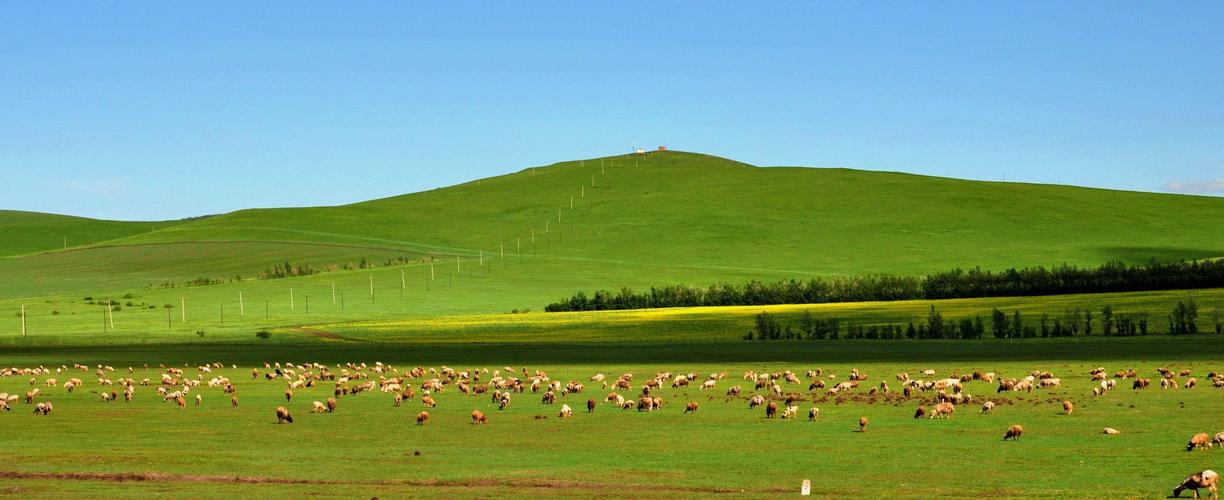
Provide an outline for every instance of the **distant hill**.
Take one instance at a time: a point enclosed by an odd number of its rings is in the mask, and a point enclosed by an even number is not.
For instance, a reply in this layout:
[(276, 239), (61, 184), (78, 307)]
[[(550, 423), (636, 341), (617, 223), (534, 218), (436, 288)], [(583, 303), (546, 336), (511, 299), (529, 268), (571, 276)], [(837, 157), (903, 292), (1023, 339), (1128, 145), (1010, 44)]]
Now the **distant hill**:
[[(1224, 255), (1224, 199), (1033, 184), (972, 181), (894, 173), (831, 168), (759, 167), (708, 155), (670, 151), (563, 162), (445, 188), (342, 206), (244, 210), (179, 224), (115, 223), (37, 214), (0, 213), (0, 252), (7, 255), (54, 249), (62, 232), (70, 237), (69, 246), (94, 242), (99, 247), (0, 260), (0, 273), (37, 279), (41, 291), (95, 287), (139, 286), (154, 281), (255, 274), (271, 264), (285, 262), (338, 263), (406, 257), (474, 260), (503, 254), (515, 257), (520, 246), (529, 257), (552, 261), (549, 290), (565, 291), (667, 281), (703, 284), (732, 279), (887, 273), (919, 274), (975, 265), (994, 270), (1023, 266), (1211, 258)], [(57, 281), (65, 269), (72, 269), (71, 284)], [(0, 294), (15, 292), (0, 284)]]
[(88, 245), (167, 227), (178, 223), (177, 221), (167, 222), (134, 222), (101, 220), (63, 215), (7, 210), (0, 210), (0, 257), (25, 254)]

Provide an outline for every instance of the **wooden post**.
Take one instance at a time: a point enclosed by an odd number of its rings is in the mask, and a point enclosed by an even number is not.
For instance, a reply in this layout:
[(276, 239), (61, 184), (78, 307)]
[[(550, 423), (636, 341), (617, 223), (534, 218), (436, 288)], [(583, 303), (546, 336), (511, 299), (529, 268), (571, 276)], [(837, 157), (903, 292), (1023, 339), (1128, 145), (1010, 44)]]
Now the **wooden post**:
[(21, 322), (22, 330), (22, 336), (25, 337), (27, 336), (27, 328), (26, 313), (26, 309), (25, 304), (21, 304), (21, 314), (22, 324)]
[(166, 309), (167, 315), (167, 326), (168, 330), (172, 330), (172, 316), (171, 311), (170, 309)]
[(185, 323), (186, 321), (185, 295), (180, 297), (181, 301), (181, 306), (180, 310), (181, 314), (181, 322)]

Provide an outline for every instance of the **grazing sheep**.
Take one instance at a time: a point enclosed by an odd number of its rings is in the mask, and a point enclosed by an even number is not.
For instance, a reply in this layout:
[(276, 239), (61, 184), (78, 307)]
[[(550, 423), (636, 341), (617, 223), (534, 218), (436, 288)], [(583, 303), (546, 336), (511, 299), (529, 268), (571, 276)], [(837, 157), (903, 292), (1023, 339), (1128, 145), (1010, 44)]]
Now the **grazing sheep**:
[(778, 407), (777, 403), (770, 401), (766, 406), (766, 418), (772, 418), (776, 415)]
[(648, 412), (653, 410), (654, 408), (653, 398), (644, 396), (639, 399), (637, 405), (637, 409), (639, 412), (644, 411)]
[(431, 408), (436, 407), (436, 402), (430, 394), (424, 394), (421, 399), (421, 401), (425, 407)]
[(1214, 443), (1212, 444), (1224, 446), (1224, 432), (1219, 432), (1214, 437), (1212, 441)]
[(337, 401), (334, 397), (332, 398), (328, 398), (326, 401), (327, 413), (335, 413), (337, 406)]
[(727, 396), (738, 396), (741, 392), (742, 388), (738, 384), (729, 388), (726, 393)]
[(952, 403), (945, 402), (936, 404), (932, 409), (928, 418), (932, 419), (937, 418), (951, 418), (956, 408)]
[(284, 394), (285, 398), (287, 402), (291, 402), (294, 395), (293, 390), (291, 389), (287, 389)]
[(1150, 379), (1142, 378), (1136, 378), (1133, 383), (1132, 388), (1133, 390), (1137, 390), (1146, 389), (1150, 384)]
[(487, 424), (487, 418), (483, 412), (479, 410), (475, 410), (471, 413), (471, 417), (474, 424)]
[(787, 406), (781, 418), (793, 420), (797, 418), (798, 406)]
[(1064, 415), (1071, 415), (1074, 408), (1074, 404), (1070, 401), (1064, 400), (1062, 404), (1064, 411)]
[(558, 415), (559, 417), (564, 418), (572, 417), (573, 415), (572, 409), (570, 408), (568, 404), (563, 404)]
[(1209, 490), (1209, 497), (1215, 500), (1219, 499), (1218, 491), (1219, 475), (1215, 472), (1211, 470), (1204, 470), (1204, 471), (1187, 476), (1180, 485), (1174, 488), (1172, 497), (1178, 498), (1181, 492), (1187, 489), (1193, 490), (1194, 498), (1199, 498), (1198, 489), (1205, 488)]
[(589, 398), (587, 402), (587, 407), (588, 413), (592, 413), (595, 409), (597, 404), (595, 399), (591, 398)]
[(819, 412), (820, 414), (819, 408), (815, 407), (809, 408), (808, 417), (809, 422), (814, 421), (819, 418)]
[(763, 396), (757, 395), (753, 395), (750, 399), (750, 403), (749, 408), (751, 409), (761, 405), (765, 404), (765, 400)]
[(35, 407), (33, 413), (39, 415), (46, 415), (50, 414), (53, 410), (53, 406), (51, 402), (39, 402)]
[(233, 395), (231, 398), (231, 406), (235, 408), (239, 406), (239, 399), (237, 395)]
[(924, 406), (919, 406), (915, 411), (913, 418), (918, 419), (923, 417), (927, 415), (927, 411)]
[(40, 390), (38, 388), (34, 388), (26, 393), (26, 397), (25, 402), (27, 404), (31, 404), (36, 397), (40, 394)]
[(996, 406), (994, 402), (990, 401), (986, 401), (982, 406), (980, 412), (982, 414), (992, 413)]
[(1023, 433), (1023, 427), (1017, 424), (1015, 425), (1011, 425), (1006, 431), (1004, 437), (1005, 441), (1009, 440), (1018, 441)]
[(311, 412), (314, 413), (322, 413), (326, 412), (326, 407), (323, 402), (319, 401), (314, 401), (313, 406)]
[(1102, 431), (1103, 434), (1110, 435), (1116, 435), (1121, 434), (1119, 433), (1121, 432), (1116, 429), (1109, 427), (1105, 427)]
[(0, 410), (7, 411), (11, 411), (11, 409), (5, 399), (0, 399)]
[(186, 402), (185, 398), (181, 395), (180, 395), (175, 398), (175, 401), (177, 405), (180, 410), (185, 409), (186, 403)]
[[(197, 394), (195, 398), (195, 405), (199, 407), (202, 403), (202, 395), (198, 394)], [(113, 397), (113, 392), (112, 395)]]
[(1211, 438), (1207, 433), (1203, 432), (1194, 435), (1190, 440), (1185, 451), (1192, 451), (1196, 449), (1210, 449), (1212, 446)]
[(869, 422), (867, 417), (865, 416), (861, 416), (859, 420), (859, 425), (860, 427), (859, 432), (865, 432)]
[(687, 403), (684, 413), (696, 413), (698, 409), (699, 405), (696, 401), (691, 401)]
[(278, 406), (276, 409), (277, 424), (287, 423), (292, 424), (293, 422), (293, 418), (289, 410), (282, 406)]
[(401, 393), (395, 393), (393, 396), (393, 403), (395, 407), (399, 407), (402, 405), (403, 397)]
[(428, 412), (422, 411), (417, 415), (416, 420), (416, 425), (422, 425), (426, 424), (429, 420), (430, 416)]

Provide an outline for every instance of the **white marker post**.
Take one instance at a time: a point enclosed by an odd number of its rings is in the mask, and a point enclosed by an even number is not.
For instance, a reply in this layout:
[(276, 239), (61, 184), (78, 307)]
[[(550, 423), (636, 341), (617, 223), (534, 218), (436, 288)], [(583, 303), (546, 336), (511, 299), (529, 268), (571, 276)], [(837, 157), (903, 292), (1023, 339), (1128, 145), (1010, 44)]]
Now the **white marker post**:
[(291, 293), (290, 294), (291, 311), (295, 310), (294, 290), (291, 287), (289, 291)]
[(430, 265), (430, 279), (431, 281), (435, 279), (436, 279), (434, 267), (434, 261), (432, 257), (431, 256)]
[(331, 292), (333, 303), (334, 304), (336, 304), (337, 300), (336, 299), (336, 292), (334, 280), (331, 284)]
[(244, 316), (245, 314), (243, 295), (241, 291), (239, 291), (238, 294), (240, 309), (240, 316)]
[(369, 275), (369, 292), (372, 299), (373, 299), (374, 295), (374, 286), (373, 277)]
[(22, 324), (21, 322), (22, 330), (22, 336), (26, 338), (27, 334), (26, 309), (25, 304), (24, 303), (21, 306), (21, 314)]
[(801, 496), (810, 496), (811, 492), (811, 481), (807, 479), (804, 479), (801, 485)]
[(109, 326), (112, 331), (114, 330), (113, 313), (113, 308), (114, 300), (108, 300), (108, 307), (107, 311)]
[(181, 308), (180, 306), (181, 316), (181, 322), (185, 323), (186, 321), (185, 295), (180, 297), (181, 303)]
[(405, 273), (403, 269), (400, 270), (401, 280), (401, 290), (405, 289), (406, 287), (406, 282)]

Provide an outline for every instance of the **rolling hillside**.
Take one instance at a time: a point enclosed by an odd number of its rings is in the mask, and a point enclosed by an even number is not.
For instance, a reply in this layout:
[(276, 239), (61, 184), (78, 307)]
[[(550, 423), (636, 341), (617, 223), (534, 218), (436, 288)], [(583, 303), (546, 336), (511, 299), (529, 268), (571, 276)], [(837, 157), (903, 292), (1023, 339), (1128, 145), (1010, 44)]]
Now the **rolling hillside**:
[[(96, 265), (72, 265), (74, 278), (85, 285), (94, 274), (108, 286), (123, 284), (103, 277), (139, 273), (135, 287), (160, 278), (168, 281), (253, 274), (276, 262), (344, 263), (366, 258), (489, 255), (522, 251), (579, 265), (624, 267), (663, 266), (687, 270), (687, 281), (702, 284), (722, 279), (730, 271), (786, 276), (879, 273), (923, 273), (968, 266), (996, 269), (1019, 266), (1206, 258), (1224, 255), (1218, 236), (1224, 232), (1224, 199), (1127, 192), (1059, 186), (969, 181), (902, 174), (838, 169), (762, 168), (699, 154), (668, 152), (560, 163), (441, 189), (336, 207), (245, 210), (148, 231), (149, 224), (89, 222), (98, 226), (76, 237), (105, 242), (103, 248), (1, 261), (0, 273), (23, 269), (49, 280), (60, 274), (55, 268), (80, 261), (96, 261)], [(177, 245), (170, 251), (157, 245), (205, 241), (234, 245), (220, 257), (206, 246)], [(37, 239), (44, 242), (66, 222), (50, 218)], [(13, 235), (35, 233), (9, 224), (0, 229), (6, 243)], [(18, 253), (18, 242), (9, 242), (8, 254)]]
[(0, 210), (0, 257), (20, 255), (59, 249), (83, 246), (176, 225), (180, 221), (141, 222), (109, 221), (63, 215), (7, 210)]

